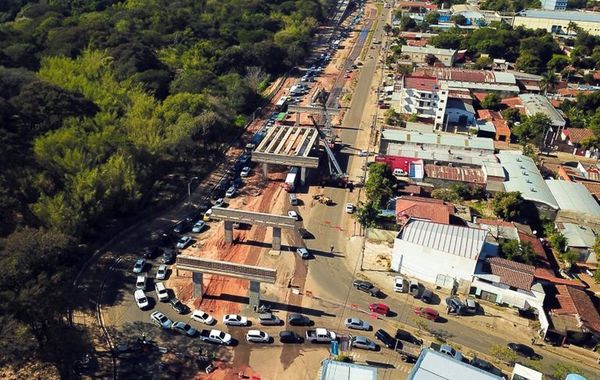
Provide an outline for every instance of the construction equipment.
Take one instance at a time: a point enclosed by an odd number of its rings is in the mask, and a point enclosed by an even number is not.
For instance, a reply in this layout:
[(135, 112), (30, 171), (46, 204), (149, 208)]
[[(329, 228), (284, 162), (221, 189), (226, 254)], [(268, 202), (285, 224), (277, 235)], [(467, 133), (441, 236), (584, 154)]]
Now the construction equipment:
[[(321, 184), (323, 185), (327, 184), (342, 187), (346, 186), (348, 179), (348, 175), (343, 172), (331, 148), (336, 146), (336, 137), (334, 138), (325, 134), (315, 119), (313, 115), (309, 115), (309, 117), (312, 121), (313, 125), (317, 131), (320, 139), (324, 142), (323, 146), (328, 157), (329, 175), (322, 177)], [(327, 109), (323, 105), (323, 116), (325, 120), (325, 129), (331, 130), (329, 123), (329, 118), (327, 114)]]
[(322, 194), (319, 194), (314, 196), (313, 195), (313, 199), (317, 200), (319, 203), (324, 204), (329, 206), (333, 204), (333, 200), (331, 198), (327, 197)]

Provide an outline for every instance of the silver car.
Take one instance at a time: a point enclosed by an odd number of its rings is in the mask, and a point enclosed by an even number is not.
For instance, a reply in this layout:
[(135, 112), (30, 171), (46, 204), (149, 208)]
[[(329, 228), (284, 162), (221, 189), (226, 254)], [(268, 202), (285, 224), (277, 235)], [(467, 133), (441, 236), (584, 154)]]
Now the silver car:
[(156, 279), (159, 280), (164, 280), (166, 277), (168, 269), (168, 266), (165, 264), (161, 264), (158, 268), (156, 274)]
[(138, 274), (144, 271), (145, 265), (146, 265), (146, 261), (144, 259), (140, 258), (135, 263), (133, 269), (133, 273)]
[(175, 331), (176, 331), (182, 334), (192, 337), (196, 335), (197, 334), (197, 330), (184, 322), (178, 321), (174, 323), (173, 323), (171, 328)]
[(176, 245), (177, 248), (180, 249), (185, 249), (192, 239), (191, 237), (186, 235), (187, 236), (182, 236), (178, 241)]
[(378, 347), (377, 344), (366, 337), (362, 336), (355, 336), (351, 337), (351, 346), (354, 347), (369, 350), (375, 351)]
[(351, 318), (346, 319), (345, 324), (346, 328), (359, 330), (363, 330), (367, 331), (371, 329), (371, 326), (366, 322), (358, 318), (353, 317)]

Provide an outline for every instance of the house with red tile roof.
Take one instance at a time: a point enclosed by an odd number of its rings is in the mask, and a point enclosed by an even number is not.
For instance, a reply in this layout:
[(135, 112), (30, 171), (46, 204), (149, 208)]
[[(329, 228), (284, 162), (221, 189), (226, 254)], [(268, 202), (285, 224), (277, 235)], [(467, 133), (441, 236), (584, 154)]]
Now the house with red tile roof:
[(590, 297), (584, 289), (565, 285), (557, 285), (550, 303), (550, 310), (549, 314), (550, 322), (550, 327), (545, 338), (560, 344), (593, 345), (600, 339), (600, 314)]
[(499, 112), (491, 110), (485, 109), (481, 109), (477, 111), (477, 120), (483, 120), (488, 121), (492, 123), (495, 129), (495, 134), (494, 141), (501, 141), (510, 142), (511, 132), (507, 122), (503, 118)]
[[(586, 151), (587, 150), (582, 147), (582, 143), (593, 138), (594, 138), (594, 133), (591, 129), (585, 128), (567, 128), (562, 131), (560, 137), (563, 142), (573, 149), (570, 153), (577, 155), (585, 155)], [(563, 150), (568, 151), (568, 148)]]
[(402, 196), (396, 199), (396, 219), (398, 224), (403, 225), (411, 218), (421, 219), (444, 224), (450, 224), (451, 217), (455, 212), (455, 207), (451, 204), (437, 199), (414, 196)]

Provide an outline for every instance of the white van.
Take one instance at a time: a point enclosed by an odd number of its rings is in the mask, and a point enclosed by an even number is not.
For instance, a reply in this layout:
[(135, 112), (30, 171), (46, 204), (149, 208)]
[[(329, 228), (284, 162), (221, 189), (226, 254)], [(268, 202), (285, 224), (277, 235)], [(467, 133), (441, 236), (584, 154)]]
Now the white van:
[(161, 302), (165, 302), (169, 300), (169, 295), (165, 286), (163, 282), (159, 282), (155, 284), (155, 289), (158, 297)]
[(299, 203), (299, 201), (296, 194), (289, 194), (290, 205), (295, 206), (297, 206)]

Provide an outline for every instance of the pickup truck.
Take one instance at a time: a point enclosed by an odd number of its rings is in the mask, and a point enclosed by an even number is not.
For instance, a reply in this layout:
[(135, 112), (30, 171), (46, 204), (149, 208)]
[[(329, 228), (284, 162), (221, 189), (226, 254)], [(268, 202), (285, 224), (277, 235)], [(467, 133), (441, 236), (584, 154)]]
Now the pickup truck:
[(312, 343), (329, 343), (334, 340), (336, 340), (336, 336), (335, 332), (326, 330), (325, 328), (315, 328), (317, 329), (306, 330), (306, 340)]
[(224, 345), (230, 345), (232, 341), (232, 338), (230, 334), (223, 332), (219, 330), (214, 329), (212, 330), (201, 330), (199, 334), (199, 338), (200, 340), (212, 343)]

